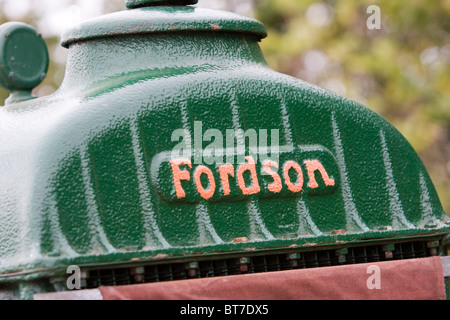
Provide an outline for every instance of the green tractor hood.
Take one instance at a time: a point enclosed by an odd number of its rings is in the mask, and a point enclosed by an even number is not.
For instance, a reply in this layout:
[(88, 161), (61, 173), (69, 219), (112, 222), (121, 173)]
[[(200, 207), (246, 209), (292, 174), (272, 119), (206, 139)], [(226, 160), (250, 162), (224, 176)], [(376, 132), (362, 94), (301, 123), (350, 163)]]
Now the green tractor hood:
[[(21, 86), (15, 82), (1, 81), (12, 93), (12, 98), (0, 111), (0, 286), (24, 296), (29, 288), (35, 291), (63, 290), (68, 265), (77, 265), (86, 271), (83, 287), (102, 286), (101, 270), (130, 270), (137, 267), (154, 268), (161, 279), (177, 279), (176, 275), (206, 275), (205, 264), (215, 265), (217, 275), (217, 262), (236, 259), (257, 269), (258, 257), (281, 256), (294, 259), (312, 252), (333, 252), (326, 264), (358, 263), (357, 249), (378, 248), (382, 259), (408, 255), (403, 242), (420, 248), (415, 251), (442, 253), (450, 227), (431, 180), (419, 157), (401, 134), (383, 118), (355, 102), (297, 79), (272, 71), (265, 61), (257, 42), (266, 36), (264, 26), (257, 21), (229, 13), (186, 6), (196, 1), (126, 1), (130, 9), (88, 21), (64, 34), (62, 43), (69, 51), (65, 80), (59, 90), (51, 96), (34, 99), (29, 92), (36, 85), (32, 80)], [(40, 82), (47, 58), (43, 54), (33, 62)], [(18, 65), (6, 65), (7, 76)], [(171, 267), (171, 275), (163, 278), (164, 269)], [(5, 49), (12, 36), (2, 39)], [(318, 267), (324, 261), (316, 255)]]

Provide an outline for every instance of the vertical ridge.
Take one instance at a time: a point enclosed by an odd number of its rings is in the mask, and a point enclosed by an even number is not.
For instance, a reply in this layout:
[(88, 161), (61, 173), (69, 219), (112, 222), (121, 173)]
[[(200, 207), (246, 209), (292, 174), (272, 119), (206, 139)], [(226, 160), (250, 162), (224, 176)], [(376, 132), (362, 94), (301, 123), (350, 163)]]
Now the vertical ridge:
[(347, 223), (347, 229), (353, 229), (358, 228), (365, 232), (371, 231), (361, 219), (358, 213), (358, 211), (354, 202), (353, 195), (350, 184), (350, 180), (348, 176), (348, 171), (346, 166), (345, 155), (343, 144), (339, 127), (336, 120), (335, 114), (333, 111), (332, 116), (332, 123), (336, 157), (337, 163), (340, 171), (341, 179), (342, 194), (344, 202), (344, 207), (346, 215)]
[[(223, 240), (221, 239), (211, 221), (208, 209), (208, 205), (202, 204), (196, 205), (196, 213), (200, 242), (204, 243), (208, 241), (206, 233), (209, 233), (213, 240), (217, 243), (223, 243)], [(183, 102), (181, 106), (181, 111), (182, 123), (187, 143), (186, 144), (190, 146), (190, 150), (195, 150), (193, 144), (192, 137), (193, 129), (189, 121), (189, 117), (186, 103)]]
[(317, 226), (313, 221), (311, 217), (308, 209), (305, 202), (300, 198), (297, 203), (297, 212), (299, 220), (299, 224), (298, 235), (308, 235), (317, 236), (321, 234), (323, 234), (322, 233)]
[(67, 239), (62, 232), (60, 227), (58, 211), (57, 206), (57, 202), (53, 193), (49, 191), (47, 200), (48, 202), (48, 207), (50, 211), (49, 213), (51, 233), (51, 237), (55, 248), (59, 248), (60, 253), (64, 252), (70, 256), (78, 256), (78, 254), (72, 247), (67, 240)]
[(258, 239), (259, 235), (262, 234), (265, 238), (267, 240), (274, 240), (275, 238), (274, 237), (266, 227), (264, 223), (261, 218), (261, 216), (256, 200), (251, 200), (247, 205), (248, 212), (250, 217), (250, 234), (251, 240), (255, 240)]
[(199, 226), (200, 236), (200, 242), (203, 244), (207, 243), (208, 239), (206, 233), (209, 233), (216, 245), (217, 244), (222, 244), (224, 243), (220, 236), (217, 233), (210, 219), (207, 205), (203, 204), (196, 205), (197, 218), (197, 222)]
[[(253, 199), (247, 203), (247, 210), (250, 220), (250, 238), (258, 238), (258, 233), (262, 232), (262, 233), (267, 240), (274, 239), (274, 237), (266, 227), (262, 219), (255, 199)], [(234, 91), (230, 93), (232, 94), (231, 101), (232, 116), (233, 128), (236, 132), (237, 136), (239, 132), (239, 137), (236, 139), (243, 139), (242, 132), (243, 134), (243, 129), (240, 123), (240, 108), (237, 102), (237, 98)], [(237, 142), (239, 146), (240, 143), (245, 143), (245, 141), (241, 140)]]
[(93, 223), (88, 224), (93, 226), (91, 232), (96, 235), (97, 243), (105, 248), (108, 252), (112, 252), (115, 250), (109, 241), (102, 227), (99, 214), (97, 202), (91, 178), (91, 170), (89, 162), (86, 151), (83, 146), (80, 150), (81, 163), (82, 169), (82, 176), (88, 210), (88, 214), (89, 218)]
[(285, 141), (289, 147), (294, 147), (294, 131), (291, 120), (288, 110), (288, 108), (286, 104), (284, 99), (281, 99), (281, 104), (280, 102), (281, 109), (283, 128), (285, 140)]
[(395, 229), (401, 229), (402, 227), (415, 228), (407, 219), (405, 215), (403, 207), (395, 180), (392, 166), (392, 162), (386, 140), (383, 130), (380, 130), (380, 136), (382, 148), (383, 155), (383, 159), (386, 172), (386, 187), (389, 193), (390, 211), (392, 215), (393, 219), (392, 226)]
[(151, 193), (148, 184), (148, 179), (143, 158), (144, 156), (139, 139), (140, 135), (137, 125), (137, 120), (131, 122), (130, 127), (132, 138), (133, 153), (134, 153), (140, 196), (141, 207), (144, 219), (144, 224), (146, 235), (146, 247), (156, 246), (155, 241), (156, 240), (165, 248), (169, 248), (170, 244), (166, 241), (159, 228), (155, 218), (155, 214), (151, 200)]
[(434, 215), (434, 211), (431, 203), (431, 199), (428, 187), (423, 172), (421, 172), (419, 176), (419, 183), (421, 192), (420, 193), (420, 200), (422, 217), (421, 220), (424, 225), (431, 224), (436, 224), (441, 227), (446, 225)]

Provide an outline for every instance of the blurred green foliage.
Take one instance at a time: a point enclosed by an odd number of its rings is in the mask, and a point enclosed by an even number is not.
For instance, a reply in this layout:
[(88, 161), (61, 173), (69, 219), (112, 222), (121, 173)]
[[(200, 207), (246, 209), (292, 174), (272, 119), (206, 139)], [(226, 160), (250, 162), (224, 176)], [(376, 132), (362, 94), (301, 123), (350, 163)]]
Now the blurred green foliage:
[[(277, 70), (313, 83), (348, 97), (370, 108), (387, 119), (406, 137), (419, 154), (428, 170), (437, 189), (445, 211), (450, 215), (450, 0), (422, 0), (410, 1), (388, 0), (331, 0), (318, 2), (310, 0), (256, 0), (256, 17), (267, 26), (269, 37), (262, 42), (263, 50), (270, 65)], [(380, 7), (381, 28), (370, 30), (366, 23), (373, 13), (367, 10), (372, 4)]]
[[(383, 116), (402, 132), (419, 154), (429, 172), (446, 211), (450, 215), (450, 19), (450, 0), (421, 0), (411, 1), (389, 0), (327, 0), (323, 1), (301, 0), (255, 0), (255, 16), (267, 26), (269, 36), (261, 44), (269, 64), (276, 70), (313, 83), (359, 102)], [(48, 76), (34, 92), (39, 96), (49, 95), (58, 88), (64, 76), (66, 51), (59, 46), (59, 37), (45, 38), (49, 48), (51, 62)], [(366, 13), (370, 5), (377, 5), (381, 11), (381, 29), (370, 30), (365, 23), (373, 13)], [(124, 9), (123, 0), (103, 0), (103, 12), (111, 12)], [(38, 29), (37, 22), (41, 18), (31, 10), (22, 21), (32, 25)], [(0, 106), (9, 94), (0, 88)], [(0, 10), (0, 24), (7, 21)]]

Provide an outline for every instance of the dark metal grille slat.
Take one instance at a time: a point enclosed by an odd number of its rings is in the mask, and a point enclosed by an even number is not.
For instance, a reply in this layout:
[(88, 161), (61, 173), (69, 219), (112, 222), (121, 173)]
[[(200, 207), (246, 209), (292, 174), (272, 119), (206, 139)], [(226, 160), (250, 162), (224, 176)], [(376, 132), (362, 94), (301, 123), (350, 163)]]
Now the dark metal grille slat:
[(370, 246), (372, 247), (368, 247), (366, 251), (367, 255), (367, 261), (370, 262), (378, 262), (380, 261), (380, 257), (378, 249), (376, 246)]
[(200, 263), (200, 277), (204, 278), (209, 277), (213, 277), (215, 276), (215, 272), (214, 263), (211, 261), (205, 261)]
[(396, 247), (393, 253), (394, 254), (393, 258), (397, 260), (399, 260), (404, 259), (404, 258), (401, 245), (396, 245)]
[(366, 263), (368, 262), (367, 255), (366, 247), (362, 247), (358, 248), (355, 248), (354, 250), (355, 258), (355, 262), (358, 263)]
[(114, 274), (114, 270), (103, 270), (101, 271), (100, 272), (100, 281), (101, 285), (108, 286), (114, 286), (115, 284), (114, 277), (113, 272)]
[(127, 285), (132, 283), (130, 278), (130, 274), (128, 269), (117, 269), (113, 270), (113, 281), (115, 284), (116, 285)]
[(175, 280), (182, 280), (187, 279), (187, 276), (186, 271), (183, 265), (179, 264), (170, 265), (172, 266), (172, 279)]
[(262, 257), (254, 257), (253, 260), (253, 265), (254, 271), (255, 273), (262, 272), (266, 272), (268, 271), (267, 266), (266, 257), (264, 256), (260, 256)]
[(297, 266), (292, 265), (290, 261), (287, 259), (287, 255), (280, 255), (279, 258), (280, 270), (287, 270), (294, 269), (298, 268), (298, 263), (297, 261)]
[(414, 242), (414, 250), (416, 254), (416, 257), (422, 258), (427, 256), (426, 247), (425, 243), (421, 242)]
[(331, 266), (330, 252), (328, 251), (324, 251), (322, 252), (318, 252), (318, 262), (319, 266), (323, 267), (324, 266)]
[(236, 259), (229, 259), (227, 260), (228, 274), (231, 275), (235, 275), (240, 274), (240, 270), (238, 262)]
[[(236, 275), (247, 273), (259, 273), (284, 270), (311, 268), (383, 261), (418, 258), (431, 256), (426, 241), (416, 241), (414, 242), (406, 242), (388, 246), (378, 245), (354, 247), (349, 247), (345, 251), (333, 249), (304, 252), (298, 252), (264, 255), (258, 255), (247, 257), (243, 260), (238, 258), (203, 261), (198, 262), (198, 269), (194, 276), (199, 278)], [(89, 270), (84, 289), (95, 288), (102, 286), (115, 286), (139, 283), (147, 283), (187, 279), (194, 277), (187, 274), (186, 263), (167, 263), (165, 264), (142, 266), (143, 274), (138, 276), (127, 268)], [(392, 254), (387, 254), (385, 250), (392, 250)]]
[(173, 278), (171, 264), (164, 264), (158, 266), (158, 269), (160, 281), (169, 281), (173, 280)]
[(229, 275), (227, 265), (225, 260), (219, 260), (214, 262), (215, 271), (215, 275), (220, 276), (225, 276)]
[(349, 252), (346, 258), (346, 262), (349, 264), (354, 264), (356, 263), (356, 259), (355, 255), (354, 248), (350, 248), (349, 251)]
[(278, 257), (278, 255), (271, 255), (267, 257), (267, 269), (270, 271), (280, 271), (280, 265)]
[(314, 268), (319, 267), (319, 264), (317, 256), (317, 252), (307, 252), (309, 253), (305, 253), (305, 263), (307, 268)]
[(145, 271), (144, 276), (145, 282), (150, 282), (148, 283), (154, 282), (158, 282), (159, 280), (159, 275), (158, 270), (156, 265), (151, 265), (153, 266), (149, 266), (145, 267)]

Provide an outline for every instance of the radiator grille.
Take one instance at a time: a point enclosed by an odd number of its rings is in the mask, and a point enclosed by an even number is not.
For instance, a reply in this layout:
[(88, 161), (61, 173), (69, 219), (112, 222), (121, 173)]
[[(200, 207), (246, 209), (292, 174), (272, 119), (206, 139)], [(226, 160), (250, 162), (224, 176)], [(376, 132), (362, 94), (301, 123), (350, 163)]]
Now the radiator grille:
[(84, 289), (96, 288), (100, 286), (116, 286), (143, 283), (148, 283), (196, 278), (214, 277), (252, 273), (257, 273), (308, 268), (313, 268), (351, 264), (418, 258), (436, 255), (439, 242), (421, 241), (385, 245), (361, 246), (338, 249), (322, 250), (306, 252), (294, 251), (280, 254), (258, 255), (249, 256), (244, 258), (233, 258), (194, 262), (190, 263), (176, 263), (142, 266), (130, 268), (122, 268), (91, 270), (87, 271), (87, 278), (82, 281)]

